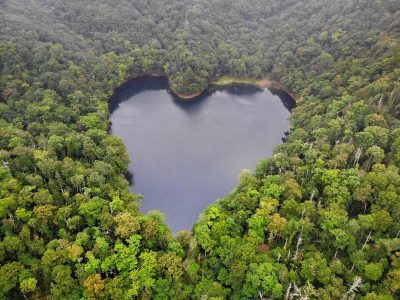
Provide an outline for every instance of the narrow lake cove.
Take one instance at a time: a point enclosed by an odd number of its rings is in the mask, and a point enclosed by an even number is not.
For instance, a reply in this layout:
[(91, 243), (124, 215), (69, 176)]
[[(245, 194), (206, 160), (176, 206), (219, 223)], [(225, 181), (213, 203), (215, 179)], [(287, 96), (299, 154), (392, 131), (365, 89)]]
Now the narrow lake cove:
[(245, 168), (254, 170), (257, 162), (261, 159), (271, 155), (273, 148), (280, 144), (285, 131), (289, 130), (288, 116), (295, 103), (289, 96), (282, 92), (273, 94), (269, 89), (261, 90), (254, 87), (234, 85), (220, 90), (211, 90), (194, 100), (179, 100), (168, 91), (168, 83), (165, 78), (143, 77), (131, 81), (117, 89), (111, 103), (111, 133), (123, 139), (131, 158), (129, 169), (134, 178), (133, 191), (145, 195), (140, 207), (143, 213), (156, 209), (162, 211), (166, 217), (166, 221), (174, 232), (181, 230), (190, 230), (193, 224), (197, 220), (199, 213), (218, 198), (226, 196), (237, 184), (237, 178), (241, 170)]

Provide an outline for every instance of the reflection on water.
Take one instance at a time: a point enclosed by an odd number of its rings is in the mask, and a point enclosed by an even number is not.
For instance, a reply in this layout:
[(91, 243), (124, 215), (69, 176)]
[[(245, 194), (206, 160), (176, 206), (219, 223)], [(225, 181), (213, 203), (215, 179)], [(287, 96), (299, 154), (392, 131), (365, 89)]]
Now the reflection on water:
[(142, 77), (129, 82), (117, 90), (110, 104), (112, 125), (111, 133), (120, 137), (124, 140), (132, 161), (129, 170), (134, 176), (133, 191), (145, 195), (142, 205), (142, 212), (154, 209), (160, 210), (166, 215), (166, 219), (173, 231), (185, 229), (189, 230), (201, 211), (218, 198), (226, 196), (237, 183), (236, 178), (243, 168), (253, 169), (259, 160), (272, 154), (272, 149), (280, 143), (285, 131), (289, 131), (288, 117), (295, 102), (286, 94), (279, 91), (262, 90), (247, 86), (231, 86), (225, 89), (211, 89), (195, 99), (190, 101), (177, 99), (167, 89), (168, 82), (165, 78)]

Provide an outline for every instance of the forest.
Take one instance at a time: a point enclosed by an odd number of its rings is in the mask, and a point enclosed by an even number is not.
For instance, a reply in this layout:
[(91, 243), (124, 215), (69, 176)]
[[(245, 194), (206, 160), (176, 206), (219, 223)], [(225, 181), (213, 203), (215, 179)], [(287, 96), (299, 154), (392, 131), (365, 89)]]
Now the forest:
[[(334, 299), (391, 300), (400, 299), (400, 4), (397, 0), (118, 0), (0, 0), (0, 299), (276, 299)], [(186, 96), (202, 91), (221, 76), (258, 79), (268, 78), (279, 82), (296, 97), (297, 106), (290, 117), (291, 130), (269, 158), (261, 158), (255, 171), (243, 170), (239, 176), (240, 182), (231, 193), (204, 210), (190, 232), (182, 231), (174, 235), (165, 223), (163, 212), (153, 211), (144, 216), (139, 209), (143, 196), (131, 193), (127, 173), (130, 159), (122, 140), (109, 134), (109, 101), (115, 89), (131, 77), (152, 73), (168, 76), (171, 91)]]

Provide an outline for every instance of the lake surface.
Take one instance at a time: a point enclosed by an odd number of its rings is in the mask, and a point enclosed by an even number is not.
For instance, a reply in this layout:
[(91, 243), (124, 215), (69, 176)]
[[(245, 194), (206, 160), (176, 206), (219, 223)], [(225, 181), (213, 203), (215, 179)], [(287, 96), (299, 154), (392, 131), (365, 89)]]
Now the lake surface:
[(143, 213), (156, 209), (162, 211), (166, 217), (166, 221), (174, 232), (181, 230), (190, 230), (193, 224), (198, 218), (199, 213), (218, 198), (226, 196), (238, 183), (237, 178), (241, 170), (245, 168), (253, 170), (260, 159), (270, 156), (274, 147), (281, 143), (285, 132), (289, 130), (288, 116), (295, 103), (289, 96), (282, 92), (274, 93), (267, 89), (261, 90), (254, 87), (234, 85), (221, 90), (211, 90), (194, 100), (186, 101), (177, 99), (168, 90), (168, 83), (165, 78), (143, 77), (131, 81), (117, 89), (111, 103), (111, 133), (123, 139), (131, 158), (129, 169), (133, 176), (133, 192), (145, 195), (140, 208)]

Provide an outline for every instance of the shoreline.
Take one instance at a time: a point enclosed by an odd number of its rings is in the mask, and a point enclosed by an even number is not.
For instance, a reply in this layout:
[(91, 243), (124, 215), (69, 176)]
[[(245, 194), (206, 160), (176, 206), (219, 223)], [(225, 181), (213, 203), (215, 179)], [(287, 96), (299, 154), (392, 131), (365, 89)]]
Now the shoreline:
[[(210, 82), (208, 86), (225, 87), (231, 85), (245, 85), (254, 86), (264, 90), (265, 88), (272, 89), (281, 90), (287, 94), (296, 102), (295, 96), (290, 92), (278, 81), (272, 80), (266, 78), (262, 79), (241, 78), (237, 77), (223, 76), (218, 79)], [(130, 81), (138, 78), (147, 76), (152, 77), (166, 77), (169, 82), (169, 79), (167, 75), (162, 73), (151, 72), (149, 73), (144, 73), (128, 77), (119, 87), (124, 84)], [(186, 101), (191, 100), (203, 94), (206, 90), (206, 89), (196, 92), (187, 95), (179, 93), (175, 91), (170, 87), (169, 88), (170, 91), (179, 98)]]
[[(142, 73), (126, 78), (123, 83), (116, 88), (116, 89), (132, 80), (134, 80), (143, 77), (165, 77), (168, 81), (169, 83), (169, 79), (167, 75), (163, 73), (151, 72), (147, 73)], [(196, 97), (201, 95), (205, 90), (200, 91), (190, 94), (187, 95), (179, 93), (175, 91), (169, 86), (168, 88), (172, 93), (178, 97), (183, 100), (190, 100)]]
[(174, 89), (169, 88), (175, 95), (181, 99), (186, 100), (190, 100), (199, 96), (203, 94), (205, 90), (204, 90), (187, 95), (178, 93), (173, 90)]
[(261, 79), (241, 78), (225, 76), (223, 76), (218, 79), (214, 81), (213, 81), (209, 84), (215, 86), (219, 87), (223, 87), (228, 86), (234, 84), (254, 86), (259, 88), (262, 89), (268, 88), (269, 89), (273, 89), (280, 90), (286, 93), (287, 94), (296, 102), (296, 100), (295, 96), (284, 87), (280, 82), (274, 80), (266, 79), (268, 78)]

